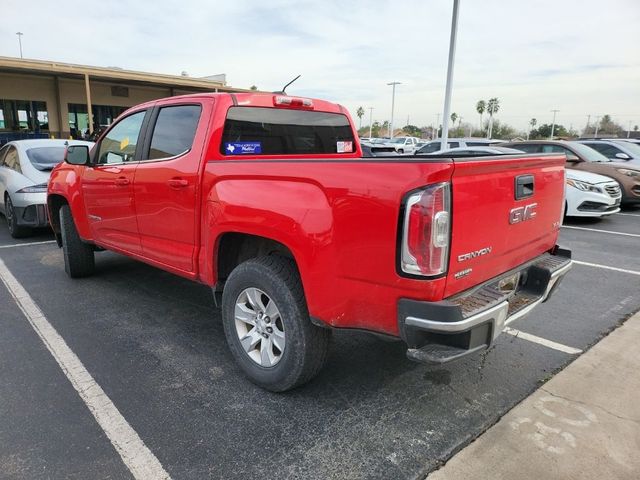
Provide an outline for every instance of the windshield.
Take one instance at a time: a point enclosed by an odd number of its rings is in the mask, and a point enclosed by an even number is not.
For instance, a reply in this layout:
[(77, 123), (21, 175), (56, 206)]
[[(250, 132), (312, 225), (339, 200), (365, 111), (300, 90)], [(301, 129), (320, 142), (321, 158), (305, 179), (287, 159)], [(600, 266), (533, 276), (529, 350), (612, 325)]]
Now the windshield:
[(571, 147), (583, 160), (591, 162), (609, 162), (612, 161), (599, 152), (586, 145), (576, 142), (571, 142)]
[(618, 142), (622, 147), (631, 152), (631, 154), (635, 157), (640, 157), (640, 145), (637, 144), (632, 142), (628, 142), (624, 141), (626, 142)]
[(405, 142), (405, 138), (399, 137), (401, 138), (396, 138), (390, 141), (392, 142), (389, 143), (400, 144), (404, 144)]
[(26, 153), (32, 165), (37, 169), (41, 171), (45, 171), (52, 170), (55, 166), (63, 161), (65, 152), (65, 146), (57, 146), (55, 147), (40, 147), (27, 149)]

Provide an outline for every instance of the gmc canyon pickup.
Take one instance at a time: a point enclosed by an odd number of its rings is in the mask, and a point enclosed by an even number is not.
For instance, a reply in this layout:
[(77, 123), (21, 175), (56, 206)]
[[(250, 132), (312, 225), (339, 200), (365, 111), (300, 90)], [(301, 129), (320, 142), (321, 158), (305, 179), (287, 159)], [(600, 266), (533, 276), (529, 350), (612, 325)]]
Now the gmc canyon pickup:
[(562, 215), (565, 155), (514, 155), (462, 158), (410, 157), (364, 158), (350, 116), (344, 107), (321, 100), (263, 93), (232, 94), (224, 93), (173, 97), (139, 105), (123, 113), (92, 147), (68, 146), (65, 161), (53, 170), (48, 188), (48, 217), (63, 252), (66, 272), (73, 279), (94, 273), (94, 253), (106, 248), (211, 287), (222, 310), (223, 327), (230, 350), (248, 379), (271, 391), (284, 391), (299, 386), (317, 374), (325, 361), (332, 328), (360, 329), (405, 340), (409, 359), (440, 364), (488, 347), (507, 325), (547, 299), (571, 266), (570, 253), (556, 245)]

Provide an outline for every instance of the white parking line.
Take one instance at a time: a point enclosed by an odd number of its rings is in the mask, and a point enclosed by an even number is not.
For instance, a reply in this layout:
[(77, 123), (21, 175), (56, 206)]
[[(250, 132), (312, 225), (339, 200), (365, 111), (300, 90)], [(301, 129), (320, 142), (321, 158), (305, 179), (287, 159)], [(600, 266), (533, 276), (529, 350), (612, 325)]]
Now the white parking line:
[(515, 329), (508, 327), (504, 328), (504, 332), (514, 336), (518, 338), (542, 345), (546, 347), (570, 354), (577, 354), (582, 353), (582, 350), (572, 347), (567, 346), (544, 338)]
[(168, 474), (154, 455), (120, 413), (117, 408), (85, 368), (79, 359), (53, 327), (27, 292), (0, 259), (0, 278), (31, 325), (55, 359), (117, 451), (135, 479), (170, 479)]
[(630, 233), (620, 232), (605, 230), (595, 229), (582, 227), (570, 226), (563, 225), (562, 228), (580, 230), (590, 231), (604, 233), (619, 235), (625, 236), (638, 237), (640, 238), (640, 234), (634, 234)]
[(37, 245), (55, 243), (55, 240), (49, 240), (51, 241), (31, 242), (22, 243), (7, 245), (0, 245), (0, 249), (4, 249), (18, 247)]
[(598, 268), (615, 271), (640, 276), (640, 271), (637, 271), (625, 269), (598, 264), (586, 262), (581, 261), (573, 260), (574, 265), (575, 264), (593, 267)]
[(640, 217), (640, 214), (621, 213), (620, 212), (614, 215), (618, 215), (629, 216), (636, 217)]

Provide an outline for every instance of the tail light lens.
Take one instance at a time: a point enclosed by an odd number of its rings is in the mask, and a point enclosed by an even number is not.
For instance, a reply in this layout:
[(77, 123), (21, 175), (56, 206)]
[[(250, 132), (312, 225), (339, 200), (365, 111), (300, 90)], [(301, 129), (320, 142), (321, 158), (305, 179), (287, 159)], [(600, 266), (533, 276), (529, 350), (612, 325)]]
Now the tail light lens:
[(450, 183), (440, 183), (426, 188), (410, 195), (406, 203), (401, 250), (401, 267), (403, 272), (414, 275), (429, 276), (439, 275), (445, 273), (447, 269), (450, 237)]

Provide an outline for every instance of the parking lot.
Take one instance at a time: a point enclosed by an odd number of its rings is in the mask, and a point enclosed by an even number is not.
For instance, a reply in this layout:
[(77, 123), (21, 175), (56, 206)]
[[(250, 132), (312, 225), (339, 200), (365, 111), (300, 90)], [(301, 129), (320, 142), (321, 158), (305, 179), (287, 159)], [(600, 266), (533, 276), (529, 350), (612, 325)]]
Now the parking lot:
[[(422, 478), (482, 432), (535, 389), (640, 308), (640, 209), (624, 211), (601, 221), (568, 221), (561, 233), (560, 243), (574, 251), (575, 266), (554, 297), (516, 324), (487, 353), (437, 368), (408, 362), (403, 344), (360, 333), (335, 332), (328, 364), (313, 382), (288, 394), (265, 393), (244, 379), (227, 351), (218, 310), (214, 308), (210, 289), (107, 251), (96, 256), (97, 273), (88, 279), (70, 280), (64, 273), (62, 254), (47, 231), (21, 241), (11, 239), (0, 216), (0, 259), (33, 301), (166, 472), (174, 479), (230, 478)], [(0, 470), (2, 478), (132, 478), (124, 459), (129, 453), (116, 449), (27, 318), (6, 287), (0, 283)]]

